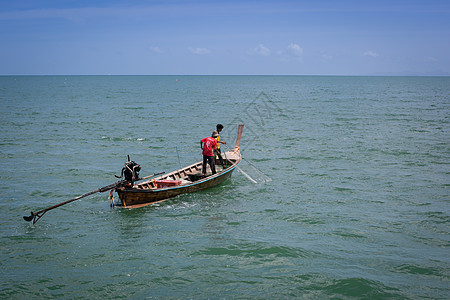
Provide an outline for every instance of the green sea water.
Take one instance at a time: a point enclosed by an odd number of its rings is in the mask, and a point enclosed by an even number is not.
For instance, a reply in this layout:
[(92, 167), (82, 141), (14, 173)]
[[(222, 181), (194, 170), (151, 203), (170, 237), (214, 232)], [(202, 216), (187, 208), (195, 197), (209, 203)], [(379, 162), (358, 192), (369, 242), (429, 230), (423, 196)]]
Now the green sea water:
[[(2, 76), (0, 82), (0, 299), (38, 299), (49, 298), (78, 299), (325, 299), (450, 299), (450, 77), (206, 76)], [(35, 226), (22, 220), (22, 216), (115, 182), (128, 155), (142, 166), (141, 176), (173, 169), (201, 160), (200, 139), (209, 136), (218, 122), (226, 126), (221, 136), (229, 148), (233, 146), (238, 124), (245, 123), (241, 149), (244, 160), (240, 167), (255, 183), (238, 171), (222, 185), (205, 191), (179, 196), (163, 203), (132, 210), (109, 207), (108, 193), (98, 193), (50, 211)]]

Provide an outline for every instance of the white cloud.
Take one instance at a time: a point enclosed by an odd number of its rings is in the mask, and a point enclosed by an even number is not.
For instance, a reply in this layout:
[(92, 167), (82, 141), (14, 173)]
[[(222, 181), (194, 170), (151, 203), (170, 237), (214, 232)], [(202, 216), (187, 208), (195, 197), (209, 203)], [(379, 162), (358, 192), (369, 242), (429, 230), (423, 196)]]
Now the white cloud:
[(363, 56), (378, 57), (379, 55), (379, 54), (372, 51), (367, 51), (363, 53)]
[(287, 48), (287, 53), (294, 56), (299, 57), (303, 54), (303, 49), (297, 44), (291, 43)]
[(189, 47), (188, 49), (192, 54), (201, 55), (206, 55), (211, 53), (211, 51), (209, 49), (205, 48), (197, 48)]
[(155, 46), (150, 46), (149, 48), (151, 52), (152, 52), (156, 54), (162, 54), (163, 52), (159, 47)]
[(263, 45), (264, 44), (260, 44), (255, 48), (250, 50), (249, 53), (249, 54), (253, 55), (270, 56), (271, 52), (271, 50)]
[(293, 59), (300, 61), (302, 60), (303, 50), (298, 44), (292, 43), (289, 45), (284, 49), (277, 52), (281, 59), (287, 61)]

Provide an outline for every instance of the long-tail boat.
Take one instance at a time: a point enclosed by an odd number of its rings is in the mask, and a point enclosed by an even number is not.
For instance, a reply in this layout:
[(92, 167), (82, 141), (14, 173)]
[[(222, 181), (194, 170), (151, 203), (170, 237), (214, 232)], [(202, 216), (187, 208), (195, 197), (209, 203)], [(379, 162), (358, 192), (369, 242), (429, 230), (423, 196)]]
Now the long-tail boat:
[[(241, 161), (241, 155), (239, 147), (244, 125), (242, 124), (238, 126), (238, 132), (234, 149), (223, 153), (224, 159), (224, 165), (216, 168), (217, 173), (213, 174), (208, 165), (206, 174), (202, 174), (202, 162), (198, 162), (183, 168), (155, 178), (154, 177), (164, 173), (163, 172), (144, 177), (145, 178), (139, 178), (140, 165), (130, 160), (129, 155), (121, 176), (115, 176), (119, 178), (125, 177), (125, 179), (109, 185), (84, 194), (41, 210), (35, 212), (31, 212), (30, 216), (23, 216), (24, 220), (35, 224), (46, 212), (96, 193), (102, 193), (110, 190), (110, 196), (111, 206), (120, 205), (127, 208), (134, 208), (164, 201), (181, 194), (194, 192), (210, 188), (219, 184), (228, 179)], [(120, 199), (120, 203), (116, 204), (113, 198), (113, 193), (114, 189), (118, 194)], [(149, 178), (154, 178), (146, 181), (141, 181)]]
[[(206, 175), (202, 174), (202, 161), (190, 165), (183, 168), (146, 181), (125, 185), (121, 185), (115, 188), (120, 200), (118, 204), (126, 208), (134, 208), (164, 201), (181, 194), (190, 193), (210, 188), (220, 184), (230, 177), (238, 165), (241, 161), (241, 154), (239, 148), (241, 138), (244, 124), (238, 125), (238, 131), (235, 146), (233, 150), (222, 153), (224, 166), (219, 165), (219, 160), (216, 158), (216, 173), (212, 174), (210, 167), (207, 165)], [(111, 203), (115, 205), (114, 201), (111, 197)]]

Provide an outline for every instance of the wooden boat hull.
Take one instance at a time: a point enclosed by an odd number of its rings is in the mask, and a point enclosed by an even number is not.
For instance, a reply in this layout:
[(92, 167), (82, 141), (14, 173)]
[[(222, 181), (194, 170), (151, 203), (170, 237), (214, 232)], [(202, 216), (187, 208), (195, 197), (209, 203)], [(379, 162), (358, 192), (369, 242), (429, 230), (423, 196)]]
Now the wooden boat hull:
[[(198, 162), (194, 164), (184, 168), (156, 178), (151, 180), (136, 184), (132, 187), (120, 187), (115, 189), (119, 197), (122, 205), (127, 208), (132, 208), (163, 201), (182, 194), (195, 192), (213, 187), (218, 185), (229, 179), (241, 160), (240, 150), (225, 152), (223, 155), (227, 164), (225, 169), (215, 174), (192, 182), (186, 181), (181, 185), (163, 188), (158, 188), (156, 184), (157, 180), (183, 180), (187, 179), (189, 175), (195, 174), (201, 171), (202, 162)], [(209, 166), (207, 169), (210, 174)]]
[(198, 181), (188, 185), (178, 186), (154, 190), (150, 189), (145, 190), (133, 188), (120, 188), (116, 190), (124, 207), (131, 207), (136, 205), (159, 202), (182, 194), (195, 192), (213, 187), (219, 185), (229, 178), (234, 170), (234, 167), (217, 176)]

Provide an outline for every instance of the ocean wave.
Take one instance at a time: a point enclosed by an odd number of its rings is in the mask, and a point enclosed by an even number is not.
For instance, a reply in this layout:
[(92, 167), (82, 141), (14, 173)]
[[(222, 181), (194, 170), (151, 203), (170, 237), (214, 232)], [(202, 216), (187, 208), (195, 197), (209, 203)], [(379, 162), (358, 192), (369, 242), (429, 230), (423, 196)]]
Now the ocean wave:
[(270, 246), (263, 244), (239, 244), (226, 247), (217, 247), (207, 248), (193, 253), (192, 255), (199, 256), (227, 256), (249, 258), (251, 257), (256, 258), (281, 257), (288, 258), (292, 258), (307, 257), (312, 255), (312, 253), (304, 249), (282, 246)]

